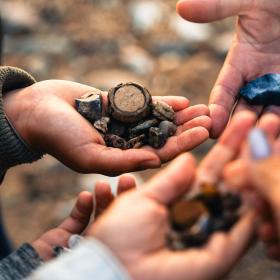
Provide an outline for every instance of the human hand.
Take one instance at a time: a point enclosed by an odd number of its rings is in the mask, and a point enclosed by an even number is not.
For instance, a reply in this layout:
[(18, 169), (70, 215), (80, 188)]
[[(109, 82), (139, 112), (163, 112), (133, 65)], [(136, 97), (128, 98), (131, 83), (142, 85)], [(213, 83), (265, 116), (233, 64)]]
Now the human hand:
[[(253, 193), (253, 203), (250, 203), (257, 209), (258, 215), (258, 234), (265, 244), (268, 257), (280, 261), (279, 224), (277, 208), (277, 204), (273, 204), (273, 201), (279, 199), (279, 195), (275, 192), (273, 197), (267, 195), (272, 191), (277, 189), (274, 186), (278, 176), (277, 169), (277, 156), (280, 151), (280, 142), (277, 138), (280, 131), (280, 120), (271, 114), (270, 119), (267, 115), (266, 121), (259, 124), (274, 149), (274, 156), (267, 160), (253, 162), (252, 163), (248, 145), (244, 145), (241, 157), (227, 165), (224, 171), (224, 177), (226, 184), (232, 188), (244, 190), (247, 192)], [(258, 144), (257, 150), (261, 149)], [(272, 178), (275, 180), (273, 184)]]
[(249, 214), (243, 217), (230, 233), (219, 233), (214, 236), (205, 247), (174, 252), (169, 250), (166, 244), (166, 236), (169, 230), (169, 223), (168, 206), (178, 198), (189, 190), (194, 179), (196, 169), (194, 160), (190, 155), (184, 154), (157, 175), (136, 192), (132, 190), (118, 198), (112, 205), (96, 222), (88, 231), (88, 235), (97, 238), (110, 248), (114, 254), (118, 257), (133, 279), (197, 279), (216, 279), (223, 276), (237, 261), (245, 250), (252, 235), (253, 230), (252, 221), (253, 216)]
[[(78, 197), (75, 205), (69, 216), (57, 227), (47, 232), (32, 243), (32, 245), (43, 260), (48, 261), (54, 257), (53, 249), (55, 246), (68, 247), (69, 239), (72, 234), (83, 234), (89, 222), (92, 215), (96, 218), (102, 214), (109, 206), (113, 202), (115, 198), (108, 183), (100, 181), (96, 183), (93, 194), (85, 191), (80, 193)], [(135, 177), (129, 174), (125, 174), (120, 176), (117, 187), (117, 196), (136, 187)]]
[[(131, 171), (160, 167), (161, 163), (171, 160), (179, 154), (193, 148), (208, 139), (211, 122), (208, 108), (203, 105), (189, 107), (189, 101), (182, 97), (167, 97), (161, 98), (176, 110), (176, 122), (178, 126), (177, 134), (169, 139), (166, 145), (158, 150), (148, 148), (134, 149), (124, 151), (114, 148), (106, 147), (102, 137), (75, 109), (75, 98), (79, 97), (88, 92), (94, 90), (91, 87), (71, 82), (51, 80), (37, 83), (29, 87), (6, 94), (4, 98), (4, 111), (17, 131), (21, 136), (33, 149), (43, 151), (52, 155), (69, 167), (79, 172), (88, 173), (95, 172), (110, 175), (114, 175)], [(103, 103), (107, 104), (107, 94), (103, 93)]]
[[(234, 105), (237, 100), (240, 88), (247, 82), (265, 74), (279, 72), (280, 68), (280, 3), (276, 0), (232, 0), (228, 1), (222, 0), (182, 0), (178, 2), (177, 11), (184, 18), (190, 21), (201, 23), (214, 21), (233, 16), (237, 16), (236, 33), (233, 40), (232, 45), (226, 59), (225, 63), (211, 94), (209, 103), (210, 113), (213, 122), (211, 133), (212, 137), (218, 137), (225, 127), (227, 123)], [(264, 114), (262, 106), (251, 106), (242, 99), (239, 99), (236, 111), (247, 109), (254, 111), (258, 115)], [(264, 111), (276, 111), (279, 115), (279, 107), (271, 106)]]

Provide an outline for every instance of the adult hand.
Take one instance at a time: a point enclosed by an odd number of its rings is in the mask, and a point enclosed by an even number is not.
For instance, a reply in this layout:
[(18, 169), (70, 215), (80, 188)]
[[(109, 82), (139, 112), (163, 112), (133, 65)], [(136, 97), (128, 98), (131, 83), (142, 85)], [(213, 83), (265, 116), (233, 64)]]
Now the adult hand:
[(279, 178), (277, 170), (279, 161), (277, 156), (280, 151), (280, 142), (277, 138), (280, 131), (280, 120), (275, 117), (275, 115), (267, 115), (259, 125), (259, 126), (264, 132), (268, 140), (274, 148), (274, 156), (267, 160), (262, 161), (252, 162), (251, 159), (248, 144), (243, 146), (241, 157), (230, 163), (227, 166), (224, 170), (224, 178), (227, 185), (228, 186), (234, 189), (240, 189), (252, 193), (254, 199), (252, 205), (258, 210), (258, 219), (259, 223), (258, 232), (259, 236), (266, 245), (266, 249), (268, 257), (280, 261), (279, 217), (278, 210), (276, 201), (280, 198), (276, 188), (276, 183)]
[(99, 218), (89, 231), (89, 235), (99, 239), (111, 249), (114, 254), (118, 257), (133, 279), (201, 279), (215, 279), (223, 276), (235, 263), (245, 250), (251, 237), (253, 230), (251, 214), (245, 215), (229, 234), (219, 233), (214, 236), (205, 247), (198, 249), (192, 249), (174, 252), (167, 249), (166, 238), (169, 228), (168, 206), (178, 198), (189, 190), (194, 179), (196, 169), (194, 160), (189, 154), (183, 154), (170, 165), (147, 183), (137, 192), (131, 191), (123, 195), (113, 203), (111, 207)]
[[(280, 3), (276, 0), (182, 0), (178, 4), (177, 9), (180, 15), (187, 20), (200, 23), (207, 22), (211, 22), (233, 16), (237, 16), (236, 32), (229, 52), (224, 65), (210, 96), (210, 115), (213, 121), (213, 125), (211, 133), (213, 137), (218, 137), (225, 127), (227, 123), (234, 105), (237, 100), (240, 88), (247, 82), (259, 76), (273, 72), (280, 72)], [(249, 106), (244, 100), (240, 99), (236, 108), (236, 112), (245, 109), (250, 109), (260, 115), (264, 109), (260, 106)], [(275, 110), (275, 106), (267, 107), (265, 111)], [(276, 110), (279, 115), (279, 108)]]
[[(161, 163), (171, 160), (179, 154), (189, 150), (200, 144), (209, 137), (208, 131), (211, 125), (208, 108), (202, 104), (189, 108), (189, 101), (182, 97), (167, 97), (161, 98), (176, 110), (176, 122), (178, 126), (177, 134), (169, 139), (166, 145), (158, 150), (148, 148), (134, 149), (123, 151), (119, 149), (106, 147), (102, 137), (75, 109), (74, 100), (87, 92), (92, 91), (91, 87), (71, 82), (51, 80), (37, 83), (29, 87), (6, 94), (4, 98), (4, 110), (8, 117), (19, 134), (32, 148), (46, 152), (52, 155), (69, 167), (79, 172), (88, 173), (96, 172), (108, 175), (116, 175), (125, 172), (159, 167)], [(107, 94), (104, 93), (103, 100), (105, 105), (107, 102)]]
[[(102, 181), (96, 183), (93, 194), (85, 191), (80, 193), (78, 197), (75, 205), (69, 216), (57, 227), (47, 232), (32, 243), (32, 245), (43, 260), (48, 261), (54, 257), (53, 250), (54, 246), (67, 247), (70, 236), (74, 234), (82, 234), (88, 225), (88, 224), (93, 213), (95, 218), (101, 215), (109, 206), (113, 202), (115, 198), (112, 193), (110, 185), (106, 182), (100, 182)], [(129, 174), (124, 174), (119, 179), (117, 189), (117, 196), (136, 187), (136, 182), (134, 177)]]

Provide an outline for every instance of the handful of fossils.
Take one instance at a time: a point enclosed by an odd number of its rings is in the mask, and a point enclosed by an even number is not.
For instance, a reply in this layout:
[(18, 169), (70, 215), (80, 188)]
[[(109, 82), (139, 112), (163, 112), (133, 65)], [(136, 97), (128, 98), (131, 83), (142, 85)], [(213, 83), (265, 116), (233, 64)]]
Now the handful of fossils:
[(147, 89), (135, 83), (128, 83), (124, 84), (120, 84), (108, 91), (108, 106), (107, 111), (103, 110), (101, 92), (97, 90), (89, 93), (76, 100), (76, 107), (78, 112), (91, 123), (102, 134), (107, 146), (122, 149), (140, 148), (144, 145), (149, 145), (155, 148), (160, 148), (165, 145), (167, 139), (176, 133), (177, 126), (174, 124), (175, 118), (175, 113), (171, 106), (162, 101), (152, 101), (151, 95)]
[(173, 204), (170, 209), (170, 216), (171, 230), (168, 236), (168, 246), (174, 250), (180, 250), (186, 248), (203, 246), (215, 232), (228, 232), (235, 224), (239, 220), (242, 201), (239, 196), (228, 192), (226, 193), (221, 193), (215, 184), (205, 183), (201, 185), (201, 192), (195, 196), (190, 198), (182, 198)]

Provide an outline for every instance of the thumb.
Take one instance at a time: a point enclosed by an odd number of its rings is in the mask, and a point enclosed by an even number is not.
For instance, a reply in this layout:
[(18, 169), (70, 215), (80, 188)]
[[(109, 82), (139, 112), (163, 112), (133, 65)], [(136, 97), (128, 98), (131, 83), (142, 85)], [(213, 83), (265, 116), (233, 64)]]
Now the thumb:
[(170, 165), (160, 172), (155, 176), (143, 187), (142, 192), (147, 196), (153, 199), (162, 204), (169, 204), (181, 195), (185, 194), (190, 187), (192, 182), (195, 176), (196, 167), (194, 158), (189, 154), (183, 154), (173, 161)]
[(201, 23), (210, 22), (222, 19), (236, 15), (248, 9), (249, 4), (247, 2), (251, 1), (237, 0), (180, 0), (177, 4), (177, 11), (180, 16), (189, 21)]

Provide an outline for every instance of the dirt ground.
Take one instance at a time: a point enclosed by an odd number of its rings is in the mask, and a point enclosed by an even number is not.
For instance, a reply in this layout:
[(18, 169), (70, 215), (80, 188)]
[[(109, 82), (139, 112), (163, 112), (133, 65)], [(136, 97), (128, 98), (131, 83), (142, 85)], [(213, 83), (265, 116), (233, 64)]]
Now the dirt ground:
[[(223, 63), (233, 32), (234, 18), (222, 22), (204, 25), (183, 24), (175, 13), (176, 0), (158, 0), (148, 1), (126, 0), (66, 0), (62, 1), (44, 0), (1, 0), (0, 6), (5, 25), (6, 36), (5, 43), (4, 64), (20, 67), (32, 73), (37, 80), (54, 79), (64, 79), (84, 83), (106, 90), (120, 82), (133, 81), (143, 84), (155, 95), (180, 95), (188, 97), (192, 104), (207, 103), (209, 94)], [(48, 229), (58, 224), (70, 211), (73, 200), (79, 191), (92, 188), (99, 176), (77, 174), (50, 157), (46, 157), (33, 165), (17, 167), (9, 171), (1, 188), (1, 195), (6, 224), (11, 237), (15, 245), (32, 240)], [(273, 280), (279, 278), (279, 265), (265, 260), (262, 247), (259, 245), (253, 249), (228, 278), (232, 280), (259, 279)], [(193, 151), (199, 159), (212, 145), (211, 140)], [(136, 173), (139, 182), (146, 181), (155, 171)]]

